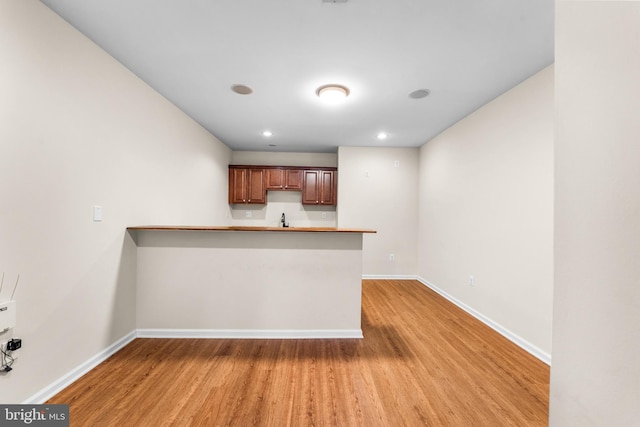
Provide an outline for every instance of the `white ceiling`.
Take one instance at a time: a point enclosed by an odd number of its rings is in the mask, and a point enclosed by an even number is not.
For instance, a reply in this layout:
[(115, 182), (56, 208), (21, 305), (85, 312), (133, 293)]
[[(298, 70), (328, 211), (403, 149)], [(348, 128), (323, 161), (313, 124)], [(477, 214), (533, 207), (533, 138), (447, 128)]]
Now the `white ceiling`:
[[(328, 3), (318, 0), (42, 0), (42, 1), (234, 150), (334, 152), (338, 146), (418, 147), (465, 116), (553, 62), (554, 0), (350, 0), (346, 3)], [(316, 87), (330, 82), (348, 86), (352, 93), (342, 105), (326, 106), (315, 96)], [(254, 89), (251, 95), (238, 95), (229, 88), (238, 82)], [(418, 89), (431, 89), (429, 97), (411, 100), (407, 94)], [(375, 137), (382, 130), (390, 136), (382, 142)], [(269, 139), (261, 135), (266, 128), (274, 133)]]

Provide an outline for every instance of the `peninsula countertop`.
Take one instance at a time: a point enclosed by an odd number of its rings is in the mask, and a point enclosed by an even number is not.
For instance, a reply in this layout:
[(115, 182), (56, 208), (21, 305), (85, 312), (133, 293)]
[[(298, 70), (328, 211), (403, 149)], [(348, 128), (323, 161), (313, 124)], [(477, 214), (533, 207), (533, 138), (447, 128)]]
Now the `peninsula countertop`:
[(175, 225), (147, 225), (143, 226), (137, 226), (127, 227), (128, 230), (147, 231), (236, 231), (274, 232), (317, 232), (324, 233), (328, 232), (339, 233), (376, 233), (376, 231), (370, 229), (348, 228), (324, 227), (275, 227), (253, 226), (197, 226)]

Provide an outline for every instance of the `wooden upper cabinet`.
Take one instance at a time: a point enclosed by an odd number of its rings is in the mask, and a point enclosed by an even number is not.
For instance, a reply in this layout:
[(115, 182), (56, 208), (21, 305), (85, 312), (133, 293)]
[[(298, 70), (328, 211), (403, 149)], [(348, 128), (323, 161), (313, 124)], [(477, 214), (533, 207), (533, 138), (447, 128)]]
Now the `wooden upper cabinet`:
[(302, 204), (313, 205), (336, 205), (337, 201), (337, 182), (335, 170), (313, 169), (311, 170), (303, 170), (302, 200)]
[(298, 169), (285, 169), (285, 190), (302, 190), (302, 170)]
[(275, 190), (284, 189), (284, 170), (280, 168), (271, 168), (266, 170), (266, 190)]
[(301, 190), (302, 186), (302, 169), (297, 169), (282, 167), (284, 168), (270, 168), (266, 169), (266, 190)]
[(237, 204), (246, 203), (246, 170), (244, 169), (229, 168), (229, 204)]
[(304, 170), (303, 173), (302, 198), (302, 204), (319, 204), (320, 197), (319, 196), (319, 183), (320, 181), (319, 170)]
[(229, 166), (229, 204), (266, 204), (266, 199), (265, 174), (265, 170), (260, 168), (234, 167)]
[(266, 204), (265, 172), (265, 169), (248, 169), (248, 179), (249, 183), (248, 190), (248, 203), (262, 204)]
[(337, 189), (336, 171), (320, 170), (320, 205), (336, 205), (337, 201), (336, 193)]
[(302, 191), (302, 205), (324, 205), (331, 206), (337, 204), (337, 168), (325, 168), (282, 166), (245, 166), (229, 165), (229, 204), (266, 204), (267, 190)]

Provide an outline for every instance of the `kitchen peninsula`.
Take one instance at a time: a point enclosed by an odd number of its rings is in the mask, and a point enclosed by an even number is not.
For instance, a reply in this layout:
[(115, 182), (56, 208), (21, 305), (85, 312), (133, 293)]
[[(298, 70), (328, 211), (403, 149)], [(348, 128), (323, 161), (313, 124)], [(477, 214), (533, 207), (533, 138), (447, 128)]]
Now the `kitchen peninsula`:
[(361, 338), (361, 290), (363, 233), (376, 233), (372, 230), (310, 227), (292, 228), (261, 227), (157, 226), (140, 226), (127, 228), (137, 246), (137, 324), (139, 336), (159, 337), (264, 338)]

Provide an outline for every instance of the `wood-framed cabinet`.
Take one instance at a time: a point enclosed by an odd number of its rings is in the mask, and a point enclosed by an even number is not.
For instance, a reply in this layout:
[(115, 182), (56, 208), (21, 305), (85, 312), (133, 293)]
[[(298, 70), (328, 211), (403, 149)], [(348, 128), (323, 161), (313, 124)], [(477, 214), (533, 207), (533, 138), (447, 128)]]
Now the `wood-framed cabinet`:
[(229, 204), (266, 204), (265, 169), (252, 167), (238, 167), (229, 165)]
[(302, 191), (302, 205), (316, 205), (335, 206), (337, 202), (337, 167), (307, 167), (285, 166), (257, 166), (229, 165), (229, 204), (267, 204), (267, 190)]
[(336, 180), (337, 171), (332, 169), (321, 168), (319, 169), (307, 169), (303, 170), (302, 199), (302, 205), (336, 205), (337, 201), (337, 178)]
[(302, 169), (291, 167), (275, 167), (266, 169), (266, 190), (300, 191), (302, 188)]

